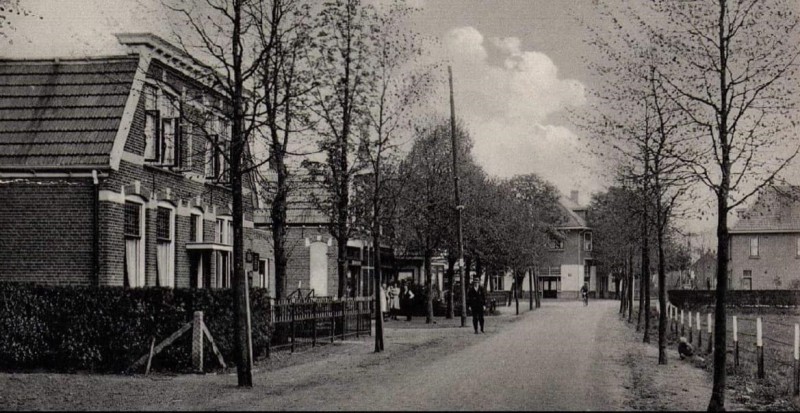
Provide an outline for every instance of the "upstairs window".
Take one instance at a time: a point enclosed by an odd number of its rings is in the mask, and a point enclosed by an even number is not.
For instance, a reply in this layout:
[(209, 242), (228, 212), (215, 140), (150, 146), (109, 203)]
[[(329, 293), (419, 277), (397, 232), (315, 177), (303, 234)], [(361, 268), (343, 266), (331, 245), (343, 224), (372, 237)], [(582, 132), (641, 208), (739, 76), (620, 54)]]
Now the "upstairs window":
[(220, 217), (222, 218), (217, 218), (216, 222), (215, 241), (221, 244), (232, 245), (233, 232), (232, 227), (232, 221), (230, 217)]
[(587, 232), (585, 233), (584, 234), (584, 250), (587, 251), (592, 251), (592, 234), (591, 232)]
[(228, 165), (226, 160), (230, 149), (230, 139), (231, 133), (229, 120), (221, 116), (212, 116), (208, 123), (209, 136), (206, 144), (205, 169), (206, 178), (216, 181), (226, 182), (229, 178), (228, 173)]
[(180, 128), (181, 109), (180, 102), (176, 94), (146, 83), (143, 88), (143, 95), (145, 102), (145, 160), (153, 164), (168, 166), (177, 166), (180, 162), (179, 156), (180, 152), (179, 146), (181, 141)]
[(550, 240), (550, 249), (557, 250), (563, 250), (564, 248), (564, 241), (555, 237), (551, 237)]
[(759, 236), (755, 236), (750, 238), (750, 257), (753, 258), (759, 257)]

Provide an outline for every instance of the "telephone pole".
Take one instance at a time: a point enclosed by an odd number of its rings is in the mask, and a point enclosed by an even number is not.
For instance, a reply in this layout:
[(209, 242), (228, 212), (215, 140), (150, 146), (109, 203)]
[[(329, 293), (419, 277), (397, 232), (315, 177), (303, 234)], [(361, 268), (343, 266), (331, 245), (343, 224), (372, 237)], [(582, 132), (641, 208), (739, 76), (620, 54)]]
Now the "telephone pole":
[(450, 93), (451, 131), (453, 162), (454, 192), (457, 214), (458, 236), (459, 262), (461, 305), (461, 328), (466, 325), (466, 294), (464, 266), (463, 232), (462, 225), (462, 211), (464, 207), (460, 202), (459, 185), (458, 165), (457, 160), (458, 149), (456, 135), (453, 87), (452, 70), (451, 66), (448, 66), (448, 70)]

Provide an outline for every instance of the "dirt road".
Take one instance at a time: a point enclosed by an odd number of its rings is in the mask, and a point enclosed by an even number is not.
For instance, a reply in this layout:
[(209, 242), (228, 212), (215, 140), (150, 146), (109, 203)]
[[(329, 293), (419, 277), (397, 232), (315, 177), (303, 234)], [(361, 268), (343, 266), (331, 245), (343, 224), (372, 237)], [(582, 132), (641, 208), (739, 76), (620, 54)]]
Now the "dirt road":
[(654, 347), (640, 343), (641, 337), (617, 318), (617, 301), (592, 301), (587, 308), (577, 301), (544, 301), (542, 309), (514, 316), (512, 307), (502, 307), (503, 316), (487, 317), (486, 334), (473, 334), (471, 326), (460, 329), (458, 320), (437, 319), (438, 325), (425, 325), (418, 319), (411, 323), (391, 320), (386, 325), (386, 352), (374, 353), (371, 338), (353, 339), (293, 354), (279, 353), (256, 366), (253, 389), (237, 389), (234, 374), (125, 376), (81, 374), (0, 374), (0, 409), (91, 410), (503, 410), (615, 410), (648, 409), (689, 410), (705, 409), (710, 388), (706, 373), (673, 358), (669, 366), (655, 366)]
[(337, 380), (332, 377), (299, 377), (290, 393), (273, 397), (243, 397), (241, 393), (202, 407), (216, 409), (241, 408), (266, 409), (403, 410), (610, 410), (623, 408), (622, 394), (624, 376), (620, 358), (615, 364), (602, 350), (614, 337), (609, 333), (608, 323), (616, 323), (614, 302), (597, 302), (586, 308), (577, 302), (549, 302), (541, 310), (529, 314), (497, 331), (497, 326), (489, 326), (489, 336), (474, 335), (471, 328), (452, 330), (449, 335), (457, 334), (459, 343), (447, 346), (452, 352), (413, 352), (397, 362), (387, 361), (386, 366), (363, 366), (365, 374), (349, 376), (355, 380)]

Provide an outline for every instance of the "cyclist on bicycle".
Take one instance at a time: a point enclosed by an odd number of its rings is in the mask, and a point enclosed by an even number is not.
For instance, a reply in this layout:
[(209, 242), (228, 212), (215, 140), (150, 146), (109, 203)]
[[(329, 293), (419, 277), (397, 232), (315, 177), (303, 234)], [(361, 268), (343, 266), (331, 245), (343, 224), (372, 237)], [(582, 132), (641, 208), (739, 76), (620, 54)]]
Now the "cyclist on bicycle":
[(585, 284), (581, 287), (580, 294), (581, 292), (581, 297), (584, 302), (584, 305), (587, 306), (588, 304), (588, 288), (587, 284)]

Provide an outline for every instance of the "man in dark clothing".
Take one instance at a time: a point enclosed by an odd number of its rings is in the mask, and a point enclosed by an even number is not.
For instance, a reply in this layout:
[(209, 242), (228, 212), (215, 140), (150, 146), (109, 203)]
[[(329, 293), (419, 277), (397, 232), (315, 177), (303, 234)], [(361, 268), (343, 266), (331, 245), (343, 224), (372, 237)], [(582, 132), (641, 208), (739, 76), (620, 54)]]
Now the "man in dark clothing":
[(486, 304), (486, 290), (480, 285), (480, 281), (477, 277), (473, 280), (472, 287), (467, 290), (467, 303), (472, 313), (472, 317), (475, 334), (478, 334), (478, 327), (480, 324), (480, 332), (484, 333), (484, 307)]

